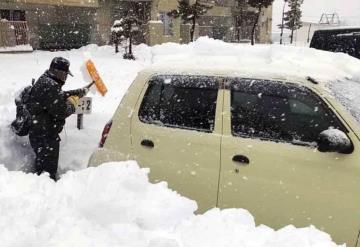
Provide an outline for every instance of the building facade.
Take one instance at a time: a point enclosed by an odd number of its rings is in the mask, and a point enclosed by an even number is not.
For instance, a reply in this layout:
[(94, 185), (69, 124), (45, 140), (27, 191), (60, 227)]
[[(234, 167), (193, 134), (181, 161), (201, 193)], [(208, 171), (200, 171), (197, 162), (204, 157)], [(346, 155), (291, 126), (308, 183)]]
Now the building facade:
[[(64, 49), (77, 48), (90, 43), (102, 45), (111, 43), (111, 33), (110, 29), (115, 20), (121, 19), (132, 11), (143, 23), (141, 30), (136, 38), (136, 42), (154, 45), (167, 42), (186, 43), (190, 42), (190, 25), (182, 23), (181, 19), (169, 17), (166, 13), (178, 8), (178, 0), (0, 0), (0, 46), (16, 45), (27, 40), (34, 49)], [(230, 42), (245, 42), (250, 39), (252, 26), (256, 15), (255, 10), (248, 7), (245, 0), (216, 0), (212, 2), (214, 6), (207, 13), (199, 19), (195, 31), (195, 37), (205, 36)], [(272, 6), (261, 13), (256, 34), (256, 40), (261, 43), (271, 43)], [(28, 30), (22, 33), (18, 30)], [(188, 0), (192, 3), (196, 0)]]
[[(211, 3), (213, 6), (207, 13), (198, 20), (195, 32), (195, 38), (201, 36), (207, 36), (215, 39), (219, 39), (228, 42), (236, 42), (249, 41), (251, 37), (251, 32), (252, 26), (255, 21), (256, 14), (256, 10), (250, 7), (246, 4), (246, 0), (203, 0), (201, 1)], [(180, 19), (172, 19), (165, 14), (178, 7), (178, 0), (153, 0), (151, 20), (148, 26), (148, 43), (152, 45), (170, 41), (173, 42), (186, 43), (190, 41), (190, 37), (189, 33), (190, 25), (182, 23)], [(256, 40), (260, 43), (270, 43), (272, 30), (272, 6), (261, 12), (256, 33)], [(188, 0), (193, 4), (196, 0)]]
[[(27, 39), (30, 45), (35, 49), (63, 49), (76, 48), (89, 43), (98, 43), (100, 40), (97, 30), (97, 24), (96, 15), (99, 5), (98, 0), (6, 0), (2, 0), (0, 3), (0, 15), (4, 29), (7, 23), (11, 28), (16, 37), (18, 37), (16, 25), (19, 23), (25, 23), (27, 30)], [(8, 36), (7, 41), (11, 40), (11, 30), (2, 30), (0, 30), (0, 34)]]

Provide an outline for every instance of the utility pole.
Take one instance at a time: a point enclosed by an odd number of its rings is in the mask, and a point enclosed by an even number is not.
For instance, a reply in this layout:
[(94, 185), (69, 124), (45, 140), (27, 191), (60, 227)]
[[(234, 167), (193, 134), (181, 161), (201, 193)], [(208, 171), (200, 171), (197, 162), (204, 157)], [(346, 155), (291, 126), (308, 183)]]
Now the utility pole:
[(308, 30), (307, 43), (311, 42), (310, 41), (310, 34), (312, 25), (311, 23)]

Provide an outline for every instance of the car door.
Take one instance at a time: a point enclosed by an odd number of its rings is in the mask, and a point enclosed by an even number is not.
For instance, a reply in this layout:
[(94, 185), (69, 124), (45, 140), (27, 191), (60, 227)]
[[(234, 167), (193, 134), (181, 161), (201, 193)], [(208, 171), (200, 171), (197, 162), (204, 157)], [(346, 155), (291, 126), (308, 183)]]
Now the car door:
[[(347, 242), (348, 246), (354, 246), (360, 227), (360, 169), (359, 142), (348, 126), (326, 105), (324, 101), (311, 90), (294, 84), (264, 80), (242, 79), (235, 79), (227, 89), (224, 96), (224, 134), (221, 145), (221, 170), (220, 181), (219, 206), (224, 208), (237, 207), (248, 209), (255, 217), (256, 222), (278, 228), (291, 224), (300, 227), (312, 225), (331, 234), (338, 243)], [(353, 143), (353, 149), (346, 150), (344, 154), (319, 152), (316, 148), (317, 137), (321, 131), (331, 127), (338, 129), (346, 133)]]
[(190, 76), (154, 76), (143, 91), (132, 118), (131, 129), (133, 152), (134, 158), (141, 166), (150, 168), (150, 180), (154, 182), (166, 181), (171, 188), (177, 191), (182, 195), (197, 201), (200, 212), (216, 206), (220, 166), (220, 146), (222, 123), (222, 116), (221, 116), (223, 93), (218, 93), (218, 79), (212, 77)]

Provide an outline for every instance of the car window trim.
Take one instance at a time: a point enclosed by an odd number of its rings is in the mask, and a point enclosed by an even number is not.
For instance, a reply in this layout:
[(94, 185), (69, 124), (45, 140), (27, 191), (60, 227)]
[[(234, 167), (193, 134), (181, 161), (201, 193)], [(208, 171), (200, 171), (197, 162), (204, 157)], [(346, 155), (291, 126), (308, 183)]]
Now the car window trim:
[(160, 127), (164, 127), (168, 128), (177, 129), (187, 130), (200, 132), (203, 133), (212, 133), (214, 132), (214, 128), (213, 130), (205, 129), (201, 129), (184, 126), (175, 125), (165, 124), (160, 122), (158, 123), (155, 121), (152, 122), (141, 119), (139, 115), (139, 120), (143, 123)]

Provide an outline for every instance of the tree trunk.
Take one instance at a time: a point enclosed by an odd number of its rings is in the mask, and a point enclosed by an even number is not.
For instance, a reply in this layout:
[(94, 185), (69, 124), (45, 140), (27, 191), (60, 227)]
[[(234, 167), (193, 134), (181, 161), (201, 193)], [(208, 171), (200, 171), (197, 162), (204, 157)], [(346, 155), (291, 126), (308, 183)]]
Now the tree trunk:
[(115, 53), (118, 53), (119, 51), (119, 47), (118, 49), (119, 43), (117, 39), (115, 42)]
[(290, 43), (293, 44), (293, 40), (294, 30), (293, 28), (291, 31), (291, 38)]
[(282, 16), (281, 32), (280, 37), (280, 44), (283, 44), (283, 39), (284, 23), (284, 18), (285, 12), (286, 0), (284, 0), (284, 2)]
[(129, 56), (132, 57), (133, 56), (132, 51), (132, 33), (130, 30), (129, 41)]
[(194, 40), (194, 36), (196, 24), (196, 20), (195, 15), (192, 19), (192, 25), (190, 31), (190, 37), (192, 43)]
[(258, 24), (260, 18), (262, 7), (260, 6), (258, 11), (259, 11), (256, 18), (255, 22), (252, 29), (251, 38), (251, 45), (254, 45), (255, 43), (255, 34), (256, 28)]
[(237, 26), (237, 40), (239, 44), (240, 42), (241, 37), (242, 25), (242, 21), (244, 17), (242, 15), (242, 11), (240, 15), (241, 16), (238, 16), (236, 20)]

